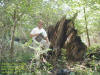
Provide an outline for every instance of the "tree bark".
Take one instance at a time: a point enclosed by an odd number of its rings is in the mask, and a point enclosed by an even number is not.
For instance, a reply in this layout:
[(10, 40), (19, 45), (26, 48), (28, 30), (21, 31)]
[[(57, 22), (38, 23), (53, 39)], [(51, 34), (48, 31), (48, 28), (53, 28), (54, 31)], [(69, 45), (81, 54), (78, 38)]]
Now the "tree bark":
[(84, 8), (84, 15), (86, 27), (86, 31), (88, 43), (88, 46), (90, 46), (90, 41), (88, 29), (88, 24), (86, 14), (85, 16), (86, 12), (85, 7)]
[(50, 46), (51, 46), (53, 47), (49, 47), (53, 49), (54, 53), (55, 54), (51, 53), (52, 57), (54, 55), (53, 59), (55, 58), (56, 61), (60, 56), (61, 58), (61, 48), (67, 49), (66, 50), (66, 56), (67, 54), (66, 58), (71, 61), (80, 61), (84, 59), (84, 57), (83, 57), (85, 54), (87, 48), (86, 46), (81, 40), (80, 36), (78, 36), (77, 31), (74, 26), (74, 22), (75, 18), (77, 15), (76, 13), (72, 19), (66, 19), (66, 16), (64, 16), (61, 20), (57, 22), (56, 26), (51, 27), (51, 30), (49, 26), (48, 33), (48, 37), (50, 42)]
[(14, 36), (15, 32), (17, 23), (16, 12), (16, 10), (14, 10), (13, 20), (14, 24), (11, 31), (11, 39), (10, 50), (10, 54), (11, 62), (13, 60), (14, 52), (14, 42), (15, 34)]

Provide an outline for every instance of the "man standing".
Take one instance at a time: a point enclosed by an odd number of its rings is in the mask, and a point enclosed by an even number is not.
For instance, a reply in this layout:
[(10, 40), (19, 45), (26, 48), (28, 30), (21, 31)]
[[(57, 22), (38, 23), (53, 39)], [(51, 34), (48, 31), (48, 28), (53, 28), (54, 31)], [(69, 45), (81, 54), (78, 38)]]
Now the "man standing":
[[(46, 31), (43, 29), (43, 22), (40, 20), (37, 27), (35, 29), (34, 27), (30, 34), (30, 38), (31, 37), (33, 41), (36, 40), (37, 37), (41, 34), (42, 34), (44, 38), (44, 42), (45, 40), (47, 44), (49, 42), (48, 39)], [(43, 40), (42, 39), (42, 41), (43, 41)]]

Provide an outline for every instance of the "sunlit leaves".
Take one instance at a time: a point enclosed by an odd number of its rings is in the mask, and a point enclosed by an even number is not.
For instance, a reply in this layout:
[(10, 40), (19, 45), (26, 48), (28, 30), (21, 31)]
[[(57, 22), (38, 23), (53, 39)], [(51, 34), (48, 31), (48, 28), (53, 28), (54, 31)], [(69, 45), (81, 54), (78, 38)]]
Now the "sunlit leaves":
[[(3, 6), (1, 9), (5, 10), (1, 12), (5, 12), (4, 11), (7, 13), (4, 13), (5, 17), (7, 17), (7, 23), (9, 22), (10, 25), (13, 25), (13, 22), (12, 17), (15, 9), (17, 11), (18, 25), (19, 27), (19, 25), (23, 27), (23, 28), (28, 30), (27, 32), (29, 32), (29, 30), (27, 29), (30, 29), (31, 31), (32, 28), (37, 26), (39, 20), (42, 19), (44, 22), (44, 27), (46, 28), (50, 25), (55, 25), (58, 20), (64, 15), (66, 15), (67, 20), (68, 19), (74, 16), (72, 15), (75, 14), (77, 11), (78, 13), (78, 15), (76, 19), (75, 24), (76, 29), (78, 29), (79, 34), (81, 34), (85, 33), (85, 26), (84, 15), (88, 16), (87, 17), (89, 31), (91, 34), (91, 30), (96, 31), (100, 30), (99, 27), (100, 27), (99, 23), (100, 23), (99, 19), (100, 19), (99, 15), (100, 13), (100, 6), (99, 2), (100, 2), (99, 0), (12, 0), (6, 1), (4, 0), (4, 2), (5, 6), (4, 4), (5, 9), (3, 9)], [(86, 14), (84, 14), (83, 10), (84, 6), (86, 9)], [(5, 23), (6, 22), (1, 22), (1, 23)], [(6, 19), (4, 20), (6, 21)]]

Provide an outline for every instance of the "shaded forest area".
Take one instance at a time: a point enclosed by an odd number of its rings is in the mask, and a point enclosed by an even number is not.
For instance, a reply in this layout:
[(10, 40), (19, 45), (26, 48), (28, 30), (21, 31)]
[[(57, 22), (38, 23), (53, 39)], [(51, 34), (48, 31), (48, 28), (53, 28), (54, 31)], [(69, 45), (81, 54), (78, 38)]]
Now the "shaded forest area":
[[(100, 75), (100, 0), (0, 0), (0, 75)], [(37, 26), (40, 20), (42, 20), (44, 24), (43, 23), (43, 28), (46, 30), (50, 44), (48, 48), (43, 47), (42, 48), (40, 43), (38, 43), (38, 47), (37, 48), (33, 46), (32, 45), (32, 38), (30, 38), (30, 34), (31, 30)]]

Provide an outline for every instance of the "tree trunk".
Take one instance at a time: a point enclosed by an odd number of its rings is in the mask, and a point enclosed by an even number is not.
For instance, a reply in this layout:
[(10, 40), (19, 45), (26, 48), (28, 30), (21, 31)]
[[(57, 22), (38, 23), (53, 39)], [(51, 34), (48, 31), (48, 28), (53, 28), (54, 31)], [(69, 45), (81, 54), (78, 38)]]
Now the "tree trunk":
[(90, 46), (90, 41), (88, 29), (88, 24), (87, 20), (85, 7), (84, 8), (84, 15), (86, 27), (86, 34), (87, 34), (88, 46)]
[(60, 43), (61, 45), (61, 40), (64, 40), (62, 38), (63, 34), (64, 24), (66, 17), (63, 17), (60, 22), (59, 25), (58, 29), (57, 30), (57, 34), (56, 32), (57, 36), (57, 40), (56, 38), (55, 43), (54, 49), (56, 50), (56, 56), (62, 55), (61, 54), (61, 49), (60, 51), (61, 47)]
[(58, 57), (61, 57), (61, 48), (65, 48), (66, 50), (66, 52), (67, 56), (66, 56), (68, 60), (75, 61), (73, 60), (78, 61), (82, 60), (87, 48), (85, 44), (83, 43), (82, 42), (80, 36), (78, 36), (77, 31), (74, 26), (74, 21), (77, 14), (76, 13), (72, 19), (66, 19), (65, 15), (61, 20), (57, 22), (56, 26), (49, 27), (48, 30), (48, 37), (50, 42), (50, 46), (52, 46), (49, 48), (52, 48), (54, 52), (54, 54), (52, 52), (52, 55), (54, 55), (53, 59), (55, 58), (58, 59)]
[(11, 31), (11, 39), (10, 50), (10, 54), (11, 62), (13, 60), (14, 52), (14, 40), (15, 36), (14, 36), (16, 28), (17, 22), (16, 14), (16, 10), (14, 10), (13, 20), (14, 24)]

